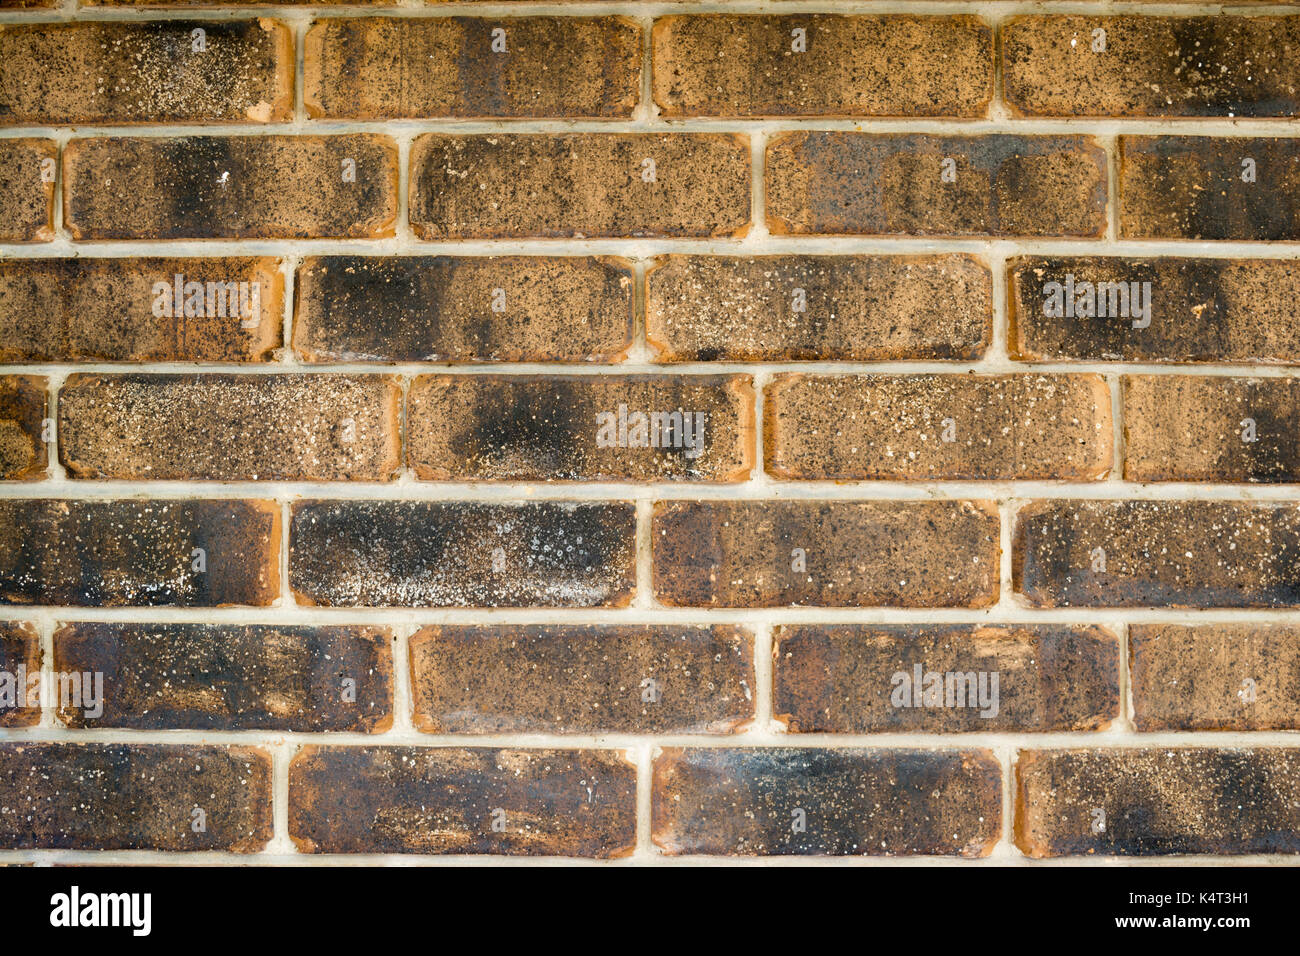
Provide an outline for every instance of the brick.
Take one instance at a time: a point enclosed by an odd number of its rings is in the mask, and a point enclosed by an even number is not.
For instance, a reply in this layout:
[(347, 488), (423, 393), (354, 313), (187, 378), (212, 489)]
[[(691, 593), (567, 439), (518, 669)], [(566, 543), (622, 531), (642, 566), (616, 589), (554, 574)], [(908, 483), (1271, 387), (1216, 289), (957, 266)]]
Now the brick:
[(45, 477), (48, 460), (47, 444), (44, 439), (47, 410), (47, 379), (34, 376), (2, 375), (0, 379), (0, 481), (29, 481)]
[(1300, 139), (1120, 136), (1119, 229), (1121, 238), (1156, 238), (1214, 240), (1295, 240), (1300, 238)]
[(1113, 455), (1109, 385), (1101, 375), (813, 375), (795, 373), (778, 375), (765, 390), (764, 442), (767, 473), (786, 480), (928, 480), (1099, 479), (1109, 471)]
[(1291, 117), (1300, 112), (1300, 17), (1265, 17), (1047, 16), (1017, 16), (1000, 25), (1005, 97), (1014, 114), (1025, 116), (1158, 117)]
[(1136, 624), (1129, 627), (1130, 670), (1134, 725), (1141, 732), (1211, 730), (1240, 731), (1300, 729), (1300, 632), (1292, 625), (1236, 624), (1181, 625), (1170, 624)]
[(633, 506), (621, 503), (540, 502), (517, 505), (406, 501), (306, 501), (293, 505), (289, 578), (299, 603), (328, 606), (477, 607), (614, 607), (628, 605), (634, 589), (635, 519)]
[(1107, 176), (1105, 154), (1091, 138), (1074, 136), (1025, 136), (942, 137), (914, 134), (870, 134), (854, 132), (798, 131), (773, 135), (767, 147), (766, 207), (768, 228), (775, 235), (840, 234), (942, 236), (1039, 236), (1102, 237), (1106, 224)]
[(58, 716), (73, 729), (111, 727), (147, 730), (270, 730), (290, 732), (382, 732), (392, 725), (392, 633), (380, 627), (110, 623), (76, 623), (62, 626), (54, 635), (54, 671), (102, 674), (106, 689), (101, 716), (88, 715), (85, 707), (63, 707)]
[(455, 362), (620, 362), (632, 344), (632, 269), (627, 261), (606, 257), (373, 257), (310, 257), (301, 264), (296, 283), (297, 301), (293, 349), (306, 361)]
[(503, 19), (452, 17), (411, 19), (373, 18), (333, 18), (315, 23), (307, 33), (304, 48), (304, 103), (311, 117), (381, 119), (441, 117), (516, 118), (630, 118), (639, 98), (641, 67), (641, 29), (628, 18), (526, 17)]
[(752, 258), (673, 255), (658, 258), (647, 277), (646, 336), (659, 362), (728, 360), (745, 361), (841, 360), (860, 361), (975, 359), (981, 356), (992, 338), (991, 276), (987, 267), (970, 256), (772, 256)]
[(853, 606), (939, 607), (986, 607), (996, 602), (998, 592), (999, 522), (994, 504), (982, 501), (876, 502), (765, 500), (656, 502), (652, 527), (654, 592), (658, 600), (670, 606), (704, 607)]
[(115, 500), (9, 499), (0, 502), (0, 605), (137, 606), (210, 607), (240, 605), (269, 606), (279, 595), (280, 510), (276, 502), (235, 500)]
[(615, 751), (533, 750), (472, 748), (308, 747), (301, 749), (289, 767), (289, 834), (301, 852), (315, 853), (505, 854), (526, 856), (615, 857), (630, 855), (635, 845), (636, 789), (634, 767)]
[(41, 9), (48, 9), (59, 5), (59, 0), (0, 0), (0, 9), (18, 11)]
[[(1012, 259), (1009, 268), (1011, 319), (1009, 350), (1014, 359), (1037, 361), (1126, 361), (1152, 363), (1184, 363), (1203, 362), (1247, 364), (1300, 363), (1300, 268), (1294, 260), (1085, 257), (1022, 258)], [(1103, 295), (1096, 295), (1101, 285), (1108, 284)], [(1095, 314), (1104, 303), (1105, 315)]]
[(992, 30), (979, 19), (967, 17), (804, 15), (786, 16), (668, 16), (657, 19), (653, 29), (654, 97), (662, 116), (805, 116), (809, 117), (896, 116), (985, 116), (993, 94)]
[(60, 461), (73, 477), (143, 480), (284, 480), (289, 481), (392, 480), (400, 466), (400, 383), (391, 376), (204, 374), (99, 374), (71, 374), (59, 394)]
[(430, 375), (416, 378), (411, 388), (407, 419), (408, 459), (418, 478), (427, 480), (534, 481), (659, 481), (734, 482), (747, 480), (755, 461), (754, 395), (750, 376), (614, 376)]
[(728, 734), (754, 719), (754, 682), (752, 635), (745, 629), (728, 625), (682, 627), (647, 625), (595, 626), (500, 626), (432, 626), (419, 631), (410, 641), (414, 725), (421, 731), (438, 734), (544, 733), (563, 734), (645, 733)]
[(1033, 858), (1085, 855), (1126, 855), (1300, 853), (1300, 749), (1227, 749), (1162, 747), (1150, 749), (1020, 751), (1016, 769), (1017, 785), (1015, 840), (1022, 852)]
[(1102, 628), (1053, 625), (924, 626), (898, 625), (799, 625), (778, 627), (774, 640), (774, 711), (792, 733), (907, 733), (1092, 731), (1106, 729), (1119, 712), (1120, 643), (1114, 634)]
[[(73, 139), (64, 149), (64, 221), (74, 240), (134, 239), (380, 238), (394, 235), (397, 212), (397, 149), (391, 138), (370, 133), (332, 136), (266, 136)], [(355, 163), (355, 182), (344, 181), (347, 159)]]
[(283, 122), (293, 118), (293, 38), (287, 25), (268, 19), (236, 21), (157, 20), (146, 22), (87, 22), (7, 25), (0, 29), (0, 125), (74, 125), (87, 124)]
[(560, 135), (528, 134), (449, 135), (428, 133), (414, 140), (411, 153), (410, 221), (418, 237), (426, 239), (503, 238), (729, 237), (745, 235), (750, 225), (750, 151), (748, 138), (738, 134), (682, 133), (660, 134), (584, 133)]
[(0, 241), (21, 243), (49, 241), (54, 238), (54, 202), (59, 146), (52, 140), (24, 138), (20, 139), (0, 139)]
[(1289, 378), (1244, 379), (1221, 376), (1124, 376), (1123, 395), (1125, 430), (1124, 478), (1134, 481), (1179, 481), (1283, 483), (1300, 481), (1300, 449), (1295, 446), (1293, 424), (1300, 412), (1300, 380)]
[[(265, 362), (280, 345), (285, 288), (279, 260), (271, 257), (204, 258), (128, 258), (13, 259), (0, 262), (0, 361), (26, 363), (65, 362)], [(180, 310), (176, 309), (176, 286), (181, 289)]]
[(693, 854), (748, 856), (776, 855), (873, 856), (932, 855), (987, 857), (998, 838), (1001, 818), (1001, 770), (990, 750), (948, 751), (783, 748), (695, 749), (666, 748), (654, 764), (652, 816), (654, 842), (670, 855)]
[[(10, 743), (0, 743), (0, 788), (6, 793), (0, 811), (0, 848), (17, 849), (126, 850), (258, 852), (272, 837), (271, 768), (269, 753), (252, 747), (131, 744)], [(203, 827), (196, 832), (195, 807), (203, 811)]]
[(35, 626), (26, 622), (0, 622), (0, 728), (36, 726), (41, 720), (41, 706), (28, 706), (28, 703), (39, 703), (39, 697), (33, 697), (31, 678), (40, 673), (42, 658), (40, 638)]
[(1300, 550), (1300, 513), (1294, 503), (1120, 500), (1035, 502), (1020, 510), (1014, 533), (1013, 588), (1035, 607), (1203, 607), (1256, 608), (1300, 606), (1300, 569), (1294, 557)]

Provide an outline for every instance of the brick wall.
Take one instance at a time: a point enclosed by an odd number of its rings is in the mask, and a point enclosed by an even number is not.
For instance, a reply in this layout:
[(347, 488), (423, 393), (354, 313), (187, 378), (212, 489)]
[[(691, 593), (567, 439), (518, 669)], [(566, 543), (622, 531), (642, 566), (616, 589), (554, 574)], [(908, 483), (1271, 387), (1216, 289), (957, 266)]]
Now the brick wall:
[[(1300, 9), (1284, 4), (921, 2), (548, 3), (307, 5), (0, 0), (0, 673), (65, 677), (63, 698), (12, 697), (0, 713), (0, 862), (328, 862), (393, 854), (567, 856), (668, 864), (693, 854), (1086, 861), (1138, 855), (1283, 861), (1300, 849), (1300, 389)], [(102, 678), (99, 703), (71, 698), (71, 674)]]

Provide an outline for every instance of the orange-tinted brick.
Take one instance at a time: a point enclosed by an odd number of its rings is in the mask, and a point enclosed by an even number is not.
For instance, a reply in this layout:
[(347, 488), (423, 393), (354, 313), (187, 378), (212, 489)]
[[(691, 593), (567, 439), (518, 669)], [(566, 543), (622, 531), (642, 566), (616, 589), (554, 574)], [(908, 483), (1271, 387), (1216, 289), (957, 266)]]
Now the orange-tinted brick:
[(34, 684), (34, 677), (40, 673), (42, 658), (40, 638), (35, 626), (24, 622), (0, 622), (0, 728), (34, 726), (41, 721), (39, 686)]
[(54, 237), (54, 208), (55, 186), (58, 168), (58, 147), (53, 140), (26, 139), (0, 139), (0, 242), (47, 242)]
[(0, 481), (29, 481), (44, 477), (48, 461), (46, 437), (47, 396), (48, 380), (33, 376), (0, 376)]

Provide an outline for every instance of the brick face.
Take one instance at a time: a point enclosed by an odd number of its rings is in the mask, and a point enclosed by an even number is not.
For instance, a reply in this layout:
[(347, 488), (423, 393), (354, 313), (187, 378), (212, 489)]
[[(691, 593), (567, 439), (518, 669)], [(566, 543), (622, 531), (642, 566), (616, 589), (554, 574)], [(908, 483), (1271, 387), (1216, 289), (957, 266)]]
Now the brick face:
[(11, 677), (0, 686), (0, 728), (31, 726), (37, 725), (41, 718), (40, 698), (33, 700), (29, 694), (32, 686), (30, 678), (40, 672), (42, 657), (39, 633), (33, 625), (23, 622), (1, 622), (0, 627), (0, 671)]
[(43, 477), (48, 461), (46, 437), (47, 394), (48, 380), (32, 376), (0, 376), (0, 481), (29, 481)]
[(55, 183), (59, 150), (53, 141), (33, 138), (0, 139), (0, 241), (22, 243), (47, 241), (53, 238)]

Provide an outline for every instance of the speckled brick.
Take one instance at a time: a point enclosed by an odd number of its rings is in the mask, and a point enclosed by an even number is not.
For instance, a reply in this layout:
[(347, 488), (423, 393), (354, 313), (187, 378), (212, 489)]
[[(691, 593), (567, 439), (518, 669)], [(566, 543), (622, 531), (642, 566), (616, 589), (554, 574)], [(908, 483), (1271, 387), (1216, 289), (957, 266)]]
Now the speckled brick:
[(943, 137), (915, 134), (874, 134), (833, 131), (795, 131), (772, 135), (766, 150), (766, 204), (768, 227), (775, 235), (857, 234), (861, 235), (1102, 237), (1106, 223), (1107, 172), (1105, 155), (1097, 142), (1082, 136), (1021, 136)]
[(777, 478), (803, 480), (926, 480), (1099, 479), (1110, 470), (1113, 454), (1110, 388), (1101, 375), (814, 375), (791, 373), (776, 376), (765, 390), (764, 446), (767, 472)]
[(1222, 15), (1191, 17), (1124, 16), (1030, 16), (1015, 17), (1000, 24), (1004, 94), (1014, 114), (1033, 116), (1152, 117), (1291, 117), (1300, 112), (1300, 17), (1246, 17)]
[(646, 337), (660, 362), (728, 360), (745, 361), (839, 360), (859, 361), (976, 359), (981, 356), (992, 338), (992, 283), (988, 268), (972, 257), (961, 255), (917, 256), (817, 256), (795, 255), (740, 258), (716, 256), (673, 255), (658, 257), (647, 276)]
[(1122, 381), (1125, 430), (1124, 478), (1134, 481), (1179, 481), (1284, 483), (1300, 481), (1300, 448), (1296, 444), (1294, 423), (1300, 415), (1300, 380), (1292, 378), (1245, 379), (1222, 376), (1125, 376)]
[(794, 733), (906, 733), (1094, 731), (1106, 729), (1119, 714), (1119, 638), (1103, 628), (1054, 625), (915, 626), (907, 625), (795, 625), (778, 627), (774, 636), (773, 712)]
[(720, 749), (665, 749), (654, 763), (652, 815), (654, 842), (668, 854), (875, 856), (934, 855), (986, 857), (998, 839), (1001, 822), (1001, 772), (997, 761), (988, 750), (946, 751), (772, 748)]
[(32, 686), (32, 678), (40, 672), (42, 657), (40, 638), (35, 625), (16, 621), (0, 622), (0, 728), (32, 726), (39, 724), (41, 717), (41, 706), (27, 706), (31, 703), (39, 704), (40, 698), (32, 694), (40, 688)]
[(126, 500), (11, 499), (0, 501), (0, 604), (96, 607), (138, 606), (209, 607), (239, 605), (268, 606), (279, 594), (280, 507), (275, 502), (238, 500)]
[(731, 733), (753, 719), (755, 703), (752, 636), (746, 629), (728, 625), (702, 626), (633, 625), (601, 626), (443, 626), (424, 628), (410, 639), (414, 723), (419, 730), (439, 734), (549, 733), (556, 734), (649, 733)]
[(401, 457), (399, 433), (400, 383), (391, 376), (206, 374), (180, 375), (135, 373), (120, 375), (76, 374), (69, 376), (59, 394), (60, 460), (72, 477), (142, 480), (183, 480), (388, 481), (396, 475)]
[(595, 750), (534, 750), (469, 748), (310, 747), (299, 750), (289, 770), (289, 834), (302, 853), (508, 854), (525, 856), (616, 857), (630, 855), (636, 841), (636, 769), (618, 752)]
[(445, 135), (428, 133), (415, 139), (411, 151), (410, 221), (418, 237), (433, 240), (481, 238), (727, 237), (744, 236), (751, 222), (750, 141), (740, 134), (684, 133), (655, 134), (585, 133), (560, 135), (534, 134)]
[(1261, 503), (1214, 501), (1071, 501), (1033, 502), (1020, 510), (1014, 530), (1013, 580), (1016, 591), (1035, 607), (1102, 607), (1245, 608), (1300, 607), (1300, 509), (1291, 502)]
[(160, 20), (145, 22), (81, 22), (0, 26), (0, 125), (58, 126), (90, 124), (283, 122), (293, 118), (293, 38), (287, 25), (268, 19), (236, 21)]
[(689, 501), (656, 503), (652, 526), (654, 596), (665, 605), (690, 607), (867, 606), (926, 607), (986, 607), (996, 602), (998, 593), (999, 521), (994, 503), (979, 501), (896, 502), (894, 501)]
[[(1021, 257), (1009, 262), (1011, 328), (1008, 349), (1014, 359), (1036, 361), (1265, 364), (1300, 363), (1300, 263), (1284, 259), (1255, 259), (1076, 257)], [(1074, 308), (1070, 310), (1066, 290), (1073, 289)]]
[(109, 623), (76, 623), (62, 626), (54, 633), (54, 672), (103, 674), (103, 714), (90, 716), (85, 707), (63, 707), (58, 714), (63, 723), (74, 728), (126, 728), (140, 730), (270, 730), (292, 732), (382, 732), (392, 725), (392, 635), (388, 627)]
[(48, 460), (47, 444), (45, 440), (46, 428), (48, 379), (36, 376), (0, 375), (0, 481), (26, 481), (37, 480), (45, 476)]
[(537, 502), (520, 505), (405, 501), (305, 501), (294, 505), (291, 533), (290, 580), (299, 603), (327, 606), (480, 607), (615, 607), (628, 605), (634, 589), (634, 508), (624, 503)]
[(613, 362), (622, 360), (632, 343), (632, 269), (627, 261), (606, 257), (382, 257), (340, 256), (305, 258), (296, 279), (296, 316), (293, 337), (294, 350), (306, 361), (421, 362)]
[[(278, 258), (87, 258), (62, 259), (13, 259), (0, 262), (0, 362), (264, 362), (281, 344), (285, 285)], [(180, 309), (176, 309), (178, 283), (180, 288)]]
[(381, 238), (394, 235), (397, 215), (397, 149), (394, 140), (377, 134), (331, 135), (73, 139), (63, 154), (64, 221), (74, 240), (142, 239)]
[(0, 139), (0, 242), (45, 242), (54, 238), (55, 181), (58, 164), (58, 145), (52, 140), (28, 138)]
[(1119, 235), (1124, 239), (1271, 240), (1300, 240), (1300, 138), (1229, 138), (1202, 136), (1120, 136)]
[(1140, 731), (1225, 731), (1300, 730), (1300, 631), (1293, 625), (1211, 623), (1200, 625), (1168, 624), (1134, 624), (1129, 627), (1130, 669), (1134, 726)]
[(1016, 769), (1017, 784), (1015, 840), (1022, 852), (1034, 858), (1088, 855), (1254, 854), (1300, 852), (1300, 750), (1181, 748), (1020, 751)]
[(964, 16), (849, 16), (802, 14), (787, 16), (669, 16), (656, 19), (653, 32), (654, 97), (662, 116), (845, 116), (984, 116), (993, 93), (992, 31), (981, 19)]
[(266, 751), (250, 747), (135, 744), (68, 744), (0, 742), (0, 790), (6, 793), (0, 811), (0, 847), (11, 849), (210, 851), (254, 853), (264, 848), (272, 836), (271, 761)]
[(430, 480), (531, 481), (640, 481), (739, 482), (748, 478), (755, 461), (754, 393), (750, 376), (484, 376), (432, 375), (415, 378), (410, 391), (406, 426), (408, 458), (418, 478)]
[(564, 118), (630, 118), (639, 98), (641, 69), (641, 29), (629, 18), (536, 17), (500, 18), (442, 17), (410, 19), (374, 17), (361, 19), (333, 18), (314, 23), (304, 41), (304, 103), (312, 117), (372, 119), (443, 117)]

